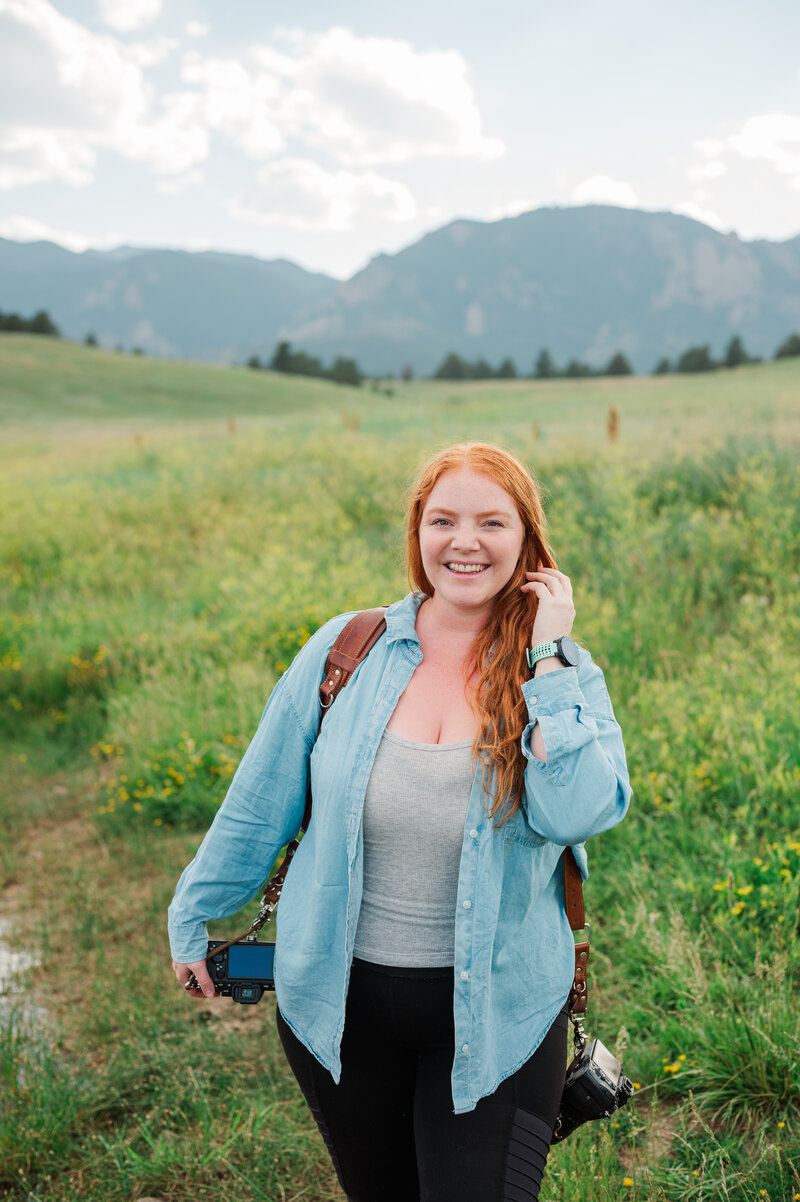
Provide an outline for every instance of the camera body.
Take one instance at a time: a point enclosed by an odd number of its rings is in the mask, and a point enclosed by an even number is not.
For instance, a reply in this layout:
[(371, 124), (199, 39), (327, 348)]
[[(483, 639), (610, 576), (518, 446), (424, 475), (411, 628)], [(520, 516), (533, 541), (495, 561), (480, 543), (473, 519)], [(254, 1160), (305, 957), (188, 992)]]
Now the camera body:
[(633, 1093), (632, 1083), (623, 1073), (620, 1063), (597, 1038), (589, 1041), (568, 1067), (561, 1105), (554, 1132), (554, 1142), (560, 1141), (585, 1122), (595, 1119), (607, 1117), (627, 1102)]
[(260, 942), (256, 936), (250, 936), (220, 952), (214, 952), (215, 948), (224, 946), (224, 940), (208, 940), (207, 965), (210, 976), (218, 995), (231, 998), (240, 1004), (256, 1004), (266, 991), (275, 989), (273, 965), (274, 965), (275, 942)]

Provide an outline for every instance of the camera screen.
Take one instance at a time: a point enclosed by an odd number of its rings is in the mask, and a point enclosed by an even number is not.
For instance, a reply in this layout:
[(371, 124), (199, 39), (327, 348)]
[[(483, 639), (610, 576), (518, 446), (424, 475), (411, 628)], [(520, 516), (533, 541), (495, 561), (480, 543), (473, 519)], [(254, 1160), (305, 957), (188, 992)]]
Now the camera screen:
[(265, 944), (233, 945), (228, 952), (228, 974), (229, 978), (245, 980), (271, 978), (273, 974), (274, 944), (264, 943)]

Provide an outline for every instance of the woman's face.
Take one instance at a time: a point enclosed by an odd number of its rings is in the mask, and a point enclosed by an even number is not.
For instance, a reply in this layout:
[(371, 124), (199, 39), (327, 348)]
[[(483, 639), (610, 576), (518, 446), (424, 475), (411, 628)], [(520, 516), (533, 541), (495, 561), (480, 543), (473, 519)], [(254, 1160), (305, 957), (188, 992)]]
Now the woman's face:
[(512, 499), (502, 487), (489, 477), (465, 467), (447, 471), (439, 479), (429, 495), (421, 516), (419, 538), (423, 566), (438, 599), (461, 611), (489, 615), (497, 596), (512, 577), (521, 553), (524, 536), (523, 523)]

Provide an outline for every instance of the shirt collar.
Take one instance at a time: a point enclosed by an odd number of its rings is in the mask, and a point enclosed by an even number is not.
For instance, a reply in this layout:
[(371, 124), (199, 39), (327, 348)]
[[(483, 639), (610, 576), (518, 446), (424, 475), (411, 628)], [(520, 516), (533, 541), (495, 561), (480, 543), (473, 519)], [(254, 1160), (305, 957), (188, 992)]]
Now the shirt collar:
[(423, 593), (410, 592), (402, 599), (389, 606), (386, 612), (387, 641), (391, 643), (399, 640), (408, 640), (419, 644), (419, 639), (416, 632), (415, 625), (417, 612), (425, 597)]

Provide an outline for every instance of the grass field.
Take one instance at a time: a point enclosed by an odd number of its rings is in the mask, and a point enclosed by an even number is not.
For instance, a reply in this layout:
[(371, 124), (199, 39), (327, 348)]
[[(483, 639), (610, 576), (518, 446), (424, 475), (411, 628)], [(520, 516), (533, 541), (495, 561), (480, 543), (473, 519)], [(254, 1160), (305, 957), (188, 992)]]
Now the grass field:
[[(635, 1101), (609, 1124), (582, 1130), (551, 1154), (541, 1198), (554, 1202), (754, 1202), (800, 1198), (800, 1036), (798, 922), (800, 882), (800, 471), (800, 359), (693, 377), (588, 381), (393, 384), (393, 395), (244, 371), (119, 356), (34, 336), (0, 335), (0, 740), (3, 752), (0, 920), (10, 924), (9, 942), (42, 961), (27, 977), (27, 997), (45, 1010), (32, 1021), (21, 994), (0, 1016), (0, 1198), (120, 1202), (147, 1197), (331, 1202), (342, 1197), (277, 1045), (270, 1000), (256, 1007), (191, 1002), (180, 994), (169, 967), (163, 916), (176, 879), (216, 809), (277, 676), (312, 631), (335, 612), (395, 599), (407, 590), (400, 555), (401, 495), (422, 455), (465, 436), (497, 440), (524, 458), (544, 485), (552, 544), (577, 593), (575, 635), (603, 667), (624, 733), (635, 794), (629, 819), (589, 848), (592, 875), (585, 892), (593, 933), (590, 1029), (618, 1048), (638, 1087)], [(609, 445), (605, 425), (611, 403), (619, 412), (620, 438)]]

